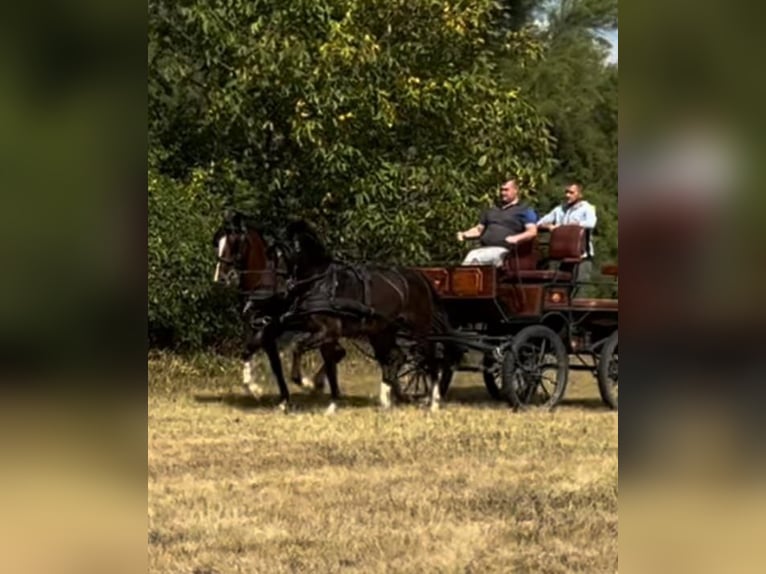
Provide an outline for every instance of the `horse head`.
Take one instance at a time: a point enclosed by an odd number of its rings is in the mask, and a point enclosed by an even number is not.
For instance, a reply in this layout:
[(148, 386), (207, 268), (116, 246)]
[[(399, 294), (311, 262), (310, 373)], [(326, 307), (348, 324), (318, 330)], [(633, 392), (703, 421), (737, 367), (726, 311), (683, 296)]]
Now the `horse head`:
[(270, 254), (265, 237), (257, 228), (250, 217), (238, 211), (230, 211), (225, 214), (222, 224), (216, 231), (213, 238), (213, 243), (217, 251), (217, 263), (213, 280), (217, 283), (223, 283), (229, 286), (238, 283), (242, 290), (255, 290), (264, 283), (265, 273), (274, 266), (270, 259)]

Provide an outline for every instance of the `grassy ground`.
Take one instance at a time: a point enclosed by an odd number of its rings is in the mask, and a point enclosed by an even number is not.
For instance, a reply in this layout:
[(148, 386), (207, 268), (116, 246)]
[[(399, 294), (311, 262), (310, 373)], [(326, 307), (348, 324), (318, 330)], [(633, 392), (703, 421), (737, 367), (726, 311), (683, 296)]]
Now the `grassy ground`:
[(442, 412), (431, 414), (415, 407), (400, 407), (385, 413), (376, 408), (378, 372), (359, 359), (341, 366), (341, 386), (346, 398), (334, 417), (322, 414), (328, 400), (295, 390), (296, 408), (288, 416), (274, 411), (275, 395), (256, 401), (245, 398), (238, 387), (239, 364), (205, 357), (188, 363), (169, 357), (150, 358), (149, 441), (149, 559), (151, 572), (221, 573), (236, 572), (584, 572), (617, 572), (617, 415), (602, 408), (594, 379), (587, 373), (573, 373), (565, 404), (558, 411), (515, 414), (502, 405), (490, 402), (477, 375), (459, 375)]

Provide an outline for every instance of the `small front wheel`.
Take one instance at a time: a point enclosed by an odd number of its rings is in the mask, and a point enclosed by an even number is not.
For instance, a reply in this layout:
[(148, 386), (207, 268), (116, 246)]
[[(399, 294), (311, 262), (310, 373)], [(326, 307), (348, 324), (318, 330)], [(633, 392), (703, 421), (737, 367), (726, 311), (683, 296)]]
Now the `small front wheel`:
[(568, 379), (568, 355), (562, 339), (551, 329), (542, 325), (534, 325), (522, 329), (513, 339), (512, 352), (505, 355), (502, 372), (502, 395), (516, 409), (523, 408), (529, 405), (543, 406), (552, 409), (560, 402), (564, 395)]
[(406, 362), (402, 364), (397, 374), (397, 380), (398, 384), (392, 387), (393, 394), (398, 402), (407, 403), (417, 403), (425, 400), (431, 395), (431, 382), (425, 365), (419, 357), (410, 357)]

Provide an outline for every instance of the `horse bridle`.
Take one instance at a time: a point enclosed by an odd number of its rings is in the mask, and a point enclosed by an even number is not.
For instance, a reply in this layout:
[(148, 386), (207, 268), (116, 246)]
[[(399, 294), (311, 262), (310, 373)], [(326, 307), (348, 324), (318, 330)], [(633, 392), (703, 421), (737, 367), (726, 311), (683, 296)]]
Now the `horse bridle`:
[[(231, 238), (236, 236), (237, 240), (246, 244), (250, 244), (250, 239), (245, 229), (237, 229), (234, 225), (230, 225), (222, 229), (221, 237), (226, 237), (228, 243)], [(244, 251), (243, 249), (239, 249), (238, 258), (226, 257), (217, 254), (217, 261), (235, 267), (238, 271), (243, 267)]]
[[(245, 259), (245, 254), (248, 246), (252, 246), (252, 240), (246, 230), (238, 229), (231, 227), (224, 231), (223, 235), (229, 239), (236, 238), (238, 248), (234, 257), (217, 256), (218, 261), (232, 267), (231, 272), (235, 273), (239, 276), (264, 273), (264, 270), (249, 271), (245, 269), (246, 264)], [(279, 255), (277, 253), (279, 248), (285, 249), (282, 245), (277, 242), (273, 242), (266, 250), (267, 258), (274, 264), (274, 272), (277, 276), (286, 274), (276, 269)], [(275, 294), (281, 294), (278, 289), (275, 288)]]

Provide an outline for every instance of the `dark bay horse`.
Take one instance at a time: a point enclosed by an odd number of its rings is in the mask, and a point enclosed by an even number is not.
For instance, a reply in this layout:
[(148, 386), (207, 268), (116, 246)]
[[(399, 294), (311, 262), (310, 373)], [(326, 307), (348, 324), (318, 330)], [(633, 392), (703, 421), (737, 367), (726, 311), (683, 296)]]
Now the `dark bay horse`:
[(407, 357), (398, 342), (403, 337), (414, 343), (431, 381), (429, 392), (432, 411), (438, 409), (440, 400), (438, 377), (441, 368), (455, 361), (455, 350), (434, 343), (428, 336), (449, 334), (450, 329), (447, 317), (431, 284), (419, 271), (391, 266), (346, 263), (335, 260), (325, 248), (318, 236), (306, 222), (298, 221), (290, 223), (286, 232), (286, 257), (293, 289), (288, 311), (282, 318), (286, 324), (295, 323), (310, 334), (296, 343), (293, 365), (299, 365), (302, 354), (318, 347), (324, 361), (325, 374), (330, 386), (332, 398), (331, 410), (339, 396), (336, 364), (343, 357), (338, 352), (340, 338), (362, 338), (368, 341), (383, 372), (380, 393), (381, 406), (389, 408), (391, 388), (398, 388), (398, 374)]
[[(214, 281), (239, 288), (240, 307), (246, 320), (247, 334), (243, 355), (242, 383), (252, 396), (260, 397), (264, 391), (253, 379), (253, 358), (256, 352), (262, 349), (266, 354), (280, 391), (280, 408), (286, 408), (289, 400), (289, 394), (278, 349), (278, 341), (283, 332), (278, 319), (287, 309), (287, 289), (280, 277), (275, 240), (266, 236), (247, 215), (237, 212), (226, 214), (223, 223), (215, 233), (213, 243), (217, 250), (217, 263), (214, 275)], [(292, 381), (301, 386), (305, 386), (310, 382), (302, 378)], [(321, 368), (313, 380), (321, 380), (324, 372)], [(294, 372), (300, 370), (293, 367)]]

